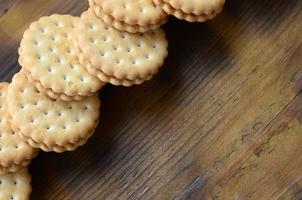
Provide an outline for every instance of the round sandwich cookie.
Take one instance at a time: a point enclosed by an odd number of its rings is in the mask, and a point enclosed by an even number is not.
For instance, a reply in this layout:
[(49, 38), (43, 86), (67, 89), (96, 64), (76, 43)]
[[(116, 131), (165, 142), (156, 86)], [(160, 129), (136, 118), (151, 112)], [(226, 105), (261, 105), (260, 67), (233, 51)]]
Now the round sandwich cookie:
[(225, 0), (153, 0), (155, 4), (159, 7), (160, 7), (167, 13), (174, 16), (179, 19), (185, 20), (191, 22), (204, 22), (213, 18), (222, 11)]
[(120, 32), (113, 28), (107, 25), (96, 17), (93, 11), (90, 9), (83, 13), (80, 20), (76, 25), (75, 30), (75, 37), (78, 48), (79, 59), (82, 64), (86, 66), (88, 71), (92, 74), (97, 76), (101, 81), (110, 83), (116, 85), (130, 86), (134, 84), (140, 84), (147, 80), (151, 79), (153, 75), (157, 73), (159, 69), (163, 64), (168, 53), (167, 49), (168, 43), (165, 36), (165, 32), (161, 29), (154, 30), (146, 33), (132, 34), (125, 32)]
[(31, 24), (29, 28), (25, 32), (21, 41), (19, 52), (19, 62), (24, 70), (27, 77), (37, 88), (41, 92), (45, 93), (52, 98), (66, 101), (81, 100), (88, 96), (94, 95), (104, 84), (103, 82), (88, 73), (85, 67), (80, 64), (75, 49), (73, 38), (74, 25), (80, 18), (67, 15), (61, 15), (55, 14), (50, 16), (40, 18), (39, 20)]
[(8, 83), (0, 83), (0, 175), (9, 172), (15, 172), (21, 168), (26, 167), (37, 154), (39, 149), (35, 149), (25, 142), (13, 131), (9, 122), (9, 117), (7, 113), (7, 103), (6, 105), (7, 97)]
[(31, 184), (31, 177), (29, 173), (27, 168), (22, 168), (16, 172), (13, 172), (2, 175), (0, 175), (0, 199), (3, 200), (29, 200), (32, 189)]
[(90, 96), (80, 101), (69, 101), (69, 102), (51, 99), (46, 95), (38, 91), (27, 79), (23, 70), (14, 75), (12, 82), (10, 85), (9, 84), (7, 98), (11, 100), (7, 102), (8, 108), (8, 112), (11, 118), (11, 123), (14, 131), (18, 133), (22, 139), (34, 147), (42, 149), (44, 151), (52, 151), (59, 152), (76, 150), (75, 149), (79, 146), (83, 145), (93, 133), (98, 123), (100, 111), (99, 111), (101, 103), (97, 95)]
[(126, 31), (132, 33), (141, 32), (145, 32), (156, 29), (163, 25), (167, 20), (168, 15), (160, 8), (156, 6), (152, 0), (89, 0), (90, 7), (94, 10), (96, 15), (100, 18), (108, 25), (112, 26), (117, 29), (121, 31)]

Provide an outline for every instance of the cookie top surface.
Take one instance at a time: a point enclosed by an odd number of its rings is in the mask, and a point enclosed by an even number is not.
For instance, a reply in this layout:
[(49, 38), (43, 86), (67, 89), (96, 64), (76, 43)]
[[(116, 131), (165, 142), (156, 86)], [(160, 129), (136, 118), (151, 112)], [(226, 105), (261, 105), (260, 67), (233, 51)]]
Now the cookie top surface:
[(137, 25), (146, 26), (152, 24), (157, 24), (161, 21), (165, 20), (167, 16), (165, 12), (160, 8), (155, 6), (152, 0), (89, 0), (94, 2), (95, 5), (100, 7), (103, 12), (110, 15), (116, 19), (116, 20), (124, 22), (131, 25)]
[(19, 61), (22, 67), (26, 69), (31, 74), (32, 78), (41, 83), (44, 88), (49, 88), (58, 93), (63, 93), (69, 96), (80, 95), (86, 96), (89, 93), (95, 92), (100, 89), (104, 83), (101, 82), (96, 78), (88, 73), (84, 67), (80, 65), (74, 48), (73, 35), (74, 25), (79, 18), (68, 15), (60, 15), (56, 14), (49, 16), (40, 18), (39, 20), (31, 24), (29, 28), (25, 32), (21, 41), (19, 51), (20, 57)]
[(4, 175), (0, 175), (0, 199), (3, 200), (29, 200), (30, 198), (30, 194), (32, 189), (31, 184), (31, 177), (29, 173), (28, 172), (27, 168), (23, 168), (17, 172), (12, 173), (8, 173)]
[(96, 17), (92, 9), (90, 9), (83, 13), (79, 22), (76, 26), (76, 37), (78, 45), (82, 52), (83, 57), (91, 63), (93, 67), (97, 68), (104, 72), (108, 76), (113, 76), (119, 79), (126, 79), (133, 80), (139, 78), (143, 78), (158, 71), (158, 68), (163, 65), (164, 60), (168, 53), (167, 50), (168, 43), (165, 36), (165, 32), (161, 29), (145, 33), (136, 34), (132, 34), (125, 32), (120, 32), (113, 28), (108, 26), (101, 20)]
[(7, 94), (8, 83), (0, 83), (0, 165), (4, 167), (9, 167), (14, 164), (18, 165), (24, 161), (29, 160), (31, 160), (36, 154), (38, 149), (34, 149), (26, 143), (22, 141), (18, 135), (13, 131), (9, 122), (7, 111), (7, 106), (6, 102)]
[(99, 116), (100, 101), (97, 95), (88, 97), (81, 101), (74, 101), (66, 102), (58, 100), (53, 100), (43, 93), (39, 93), (37, 89), (33, 85), (29, 83), (22, 70), (20, 72), (14, 75), (12, 82), (9, 86), (8, 89), (8, 110), (13, 122), (14, 126), (21, 131), (22, 135), (31, 139), (38, 143), (43, 143), (49, 146), (56, 145), (63, 146), (69, 144), (75, 144), (80, 140), (90, 134), (94, 129)]
[(221, 8), (225, 2), (225, 0), (162, 0), (165, 2), (169, 4), (174, 8), (177, 10), (181, 10), (186, 13), (190, 13), (196, 15), (209, 14), (215, 10)]

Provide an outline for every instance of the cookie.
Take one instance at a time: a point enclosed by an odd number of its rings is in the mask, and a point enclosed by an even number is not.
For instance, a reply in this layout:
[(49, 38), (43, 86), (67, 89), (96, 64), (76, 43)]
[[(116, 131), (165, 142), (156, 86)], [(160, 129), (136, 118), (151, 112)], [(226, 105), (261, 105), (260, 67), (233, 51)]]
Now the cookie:
[(15, 172), (19, 169), (27, 166), (30, 162), (37, 154), (38, 150), (33, 148), (25, 142), (13, 131), (8, 119), (6, 100), (7, 102), (7, 93), (8, 83), (0, 83), (0, 174), (4, 174), (8, 172)]
[(160, 8), (155, 6), (152, 0), (93, 0), (89, 0), (90, 7), (94, 10), (96, 15), (109, 25), (110, 25), (121, 31), (126, 31), (132, 33), (141, 32), (145, 32), (157, 29), (167, 21), (167, 14)]
[(100, 101), (97, 95), (91, 96), (79, 101), (68, 101), (55, 100), (40, 92), (28, 81), (23, 70), (22, 69), (19, 73), (15, 74), (11, 83), (8, 88), (8, 108), (8, 112), (11, 118), (11, 123), (14, 131), (18, 133), (22, 139), (35, 148), (40, 148), (44, 151), (52, 151), (59, 152), (75, 150), (78, 146), (82, 146), (93, 133), (98, 123), (99, 115)]
[(30, 194), (32, 190), (31, 183), (31, 177), (29, 173), (28, 172), (27, 168), (23, 168), (19, 170), (19, 171), (2, 175), (0, 175), (0, 199), (3, 200), (29, 200), (30, 198)]
[(225, 0), (153, 0), (155, 4), (159, 7), (160, 7), (167, 13), (174, 16), (179, 19), (185, 20), (191, 22), (204, 22), (213, 18), (222, 11), (223, 6), (225, 2)]
[(78, 53), (80, 58), (80, 62), (85, 65), (91, 74), (95, 74), (101, 81), (110, 83), (116, 85), (120, 85), (129, 86), (135, 84), (140, 84), (149, 79), (158, 72), (159, 68), (163, 65), (165, 59), (168, 53), (167, 49), (168, 43), (165, 36), (165, 32), (161, 29), (159, 29), (145, 33), (136, 34), (132, 34), (125, 32), (120, 32), (113, 28), (107, 25), (96, 17), (93, 11), (90, 9), (83, 13), (80, 21), (76, 24), (75, 31), (75, 39), (79, 49)]
[(19, 52), (20, 57), (19, 62), (22, 67), (26, 72), (27, 76), (40, 92), (48, 94), (51, 98), (65, 100), (63, 101), (81, 100), (88, 96), (94, 95), (104, 84), (103, 82), (88, 73), (85, 67), (80, 64), (77, 56), (75, 50), (73, 39), (74, 24), (80, 19), (69, 15), (60, 15), (56, 14), (49, 16), (40, 18), (39, 20), (31, 24), (28, 30), (26, 30), (21, 41)]

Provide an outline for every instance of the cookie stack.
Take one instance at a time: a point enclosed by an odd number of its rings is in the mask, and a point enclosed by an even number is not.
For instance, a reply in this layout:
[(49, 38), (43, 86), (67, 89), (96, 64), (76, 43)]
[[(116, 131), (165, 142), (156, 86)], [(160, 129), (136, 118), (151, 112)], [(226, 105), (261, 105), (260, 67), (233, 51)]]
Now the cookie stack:
[(22, 68), (13, 78), (11, 83), (0, 83), (0, 184), (0, 199), (28, 199), (31, 191), (30, 178), (26, 168), (30, 162), (37, 154), (39, 149), (48, 152), (57, 152), (72, 151), (86, 142), (94, 132), (99, 120), (101, 102), (98, 96), (98, 91), (107, 83), (115, 85), (130, 86), (142, 83), (152, 78), (159, 70), (168, 54), (167, 48), (168, 44), (165, 33), (161, 27), (167, 20), (169, 14), (191, 22), (210, 20), (222, 10), (224, 0), (118, 0), (89, 0), (90, 8), (79, 17), (55, 14), (41, 18), (37, 21), (32, 23), (24, 33), (19, 50), (19, 63)]
[(121, 32), (105, 23), (95, 15), (93, 9), (89, 9), (88, 11), (84, 12), (75, 28), (75, 41), (77, 47), (80, 63), (85, 66), (89, 73), (97, 76), (101, 81), (110, 83), (116, 85), (130, 86), (134, 84), (140, 84), (147, 80), (151, 79), (158, 71), (163, 64), (164, 60), (168, 53), (167, 50), (168, 43), (166, 39), (164, 31), (160, 28), (144, 33), (135, 33)]
[(168, 15), (160, 8), (155, 5), (152, 0), (140, 0), (136, 1), (130, 0), (89, 0), (89, 4), (92, 10), (94, 10), (95, 15), (108, 25), (113, 27), (120, 31), (126, 31), (130, 33), (145, 32), (158, 29), (162, 25), (167, 21)]
[(0, 83), (0, 199), (24, 199), (23, 197), (29, 196), (31, 189), (30, 182), (31, 178), (26, 168), (26, 167), (30, 162), (37, 154), (38, 150), (32, 147), (27, 143), (21, 139), (17, 132), (14, 131), (12, 127), (10, 122), (10, 118), (8, 114), (8, 91), (9, 83)]
[(191, 22), (204, 22), (213, 18), (222, 11), (223, 6), (225, 2), (225, 0), (153, 0), (156, 5), (161, 8), (167, 13), (174, 16), (179, 19), (184, 20)]

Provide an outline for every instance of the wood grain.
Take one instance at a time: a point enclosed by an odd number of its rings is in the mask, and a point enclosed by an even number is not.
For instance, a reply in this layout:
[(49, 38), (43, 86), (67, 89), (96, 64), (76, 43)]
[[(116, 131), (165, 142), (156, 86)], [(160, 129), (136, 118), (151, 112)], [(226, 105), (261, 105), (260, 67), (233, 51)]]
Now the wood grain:
[[(30, 167), (33, 188), (32, 199), (78, 199), (82, 200), (105, 199), (129, 199), (184, 200), (188, 199), (235, 200), (301, 200), (302, 196), (302, 41), (302, 1), (294, 0), (252, 0), (248, 1), (228, 0), (223, 13), (209, 23), (191, 24), (171, 18), (165, 26), (169, 43), (169, 56), (162, 70), (154, 79), (142, 85), (129, 88), (107, 86), (101, 91), (102, 107), (101, 124), (95, 134), (86, 145), (76, 151), (62, 154), (42, 153), (33, 161)], [(14, 73), (19, 69), (17, 62), (17, 49), (23, 32), (31, 22), (44, 15), (55, 13), (67, 13), (78, 15), (87, 8), (87, 2), (83, 0), (26, 0), (1, 0), (0, 5), (0, 77), (2, 81), (9, 81)]]

